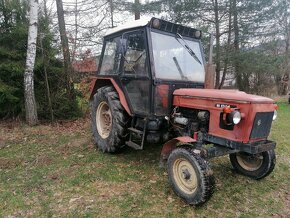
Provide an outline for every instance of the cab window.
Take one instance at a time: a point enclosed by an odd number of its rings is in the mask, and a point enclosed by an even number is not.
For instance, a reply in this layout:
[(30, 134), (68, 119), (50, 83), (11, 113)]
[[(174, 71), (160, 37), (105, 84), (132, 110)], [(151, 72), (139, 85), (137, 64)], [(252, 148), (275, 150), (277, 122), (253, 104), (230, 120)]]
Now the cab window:
[(119, 70), (119, 65), (121, 56), (117, 52), (118, 39), (119, 41), (120, 39), (120, 37), (116, 37), (105, 42), (105, 48), (103, 56), (100, 70), (100, 74), (103, 75), (107, 75), (118, 74)]
[(135, 31), (130, 33), (124, 34), (123, 38), (125, 39), (127, 46), (126, 51), (124, 55), (124, 74), (128, 75), (141, 76), (147, 76), (148, 74), (148, 68), (146, 64), (146, 59), (147, 57), (146, 52), (144, 35), (144, 31)]

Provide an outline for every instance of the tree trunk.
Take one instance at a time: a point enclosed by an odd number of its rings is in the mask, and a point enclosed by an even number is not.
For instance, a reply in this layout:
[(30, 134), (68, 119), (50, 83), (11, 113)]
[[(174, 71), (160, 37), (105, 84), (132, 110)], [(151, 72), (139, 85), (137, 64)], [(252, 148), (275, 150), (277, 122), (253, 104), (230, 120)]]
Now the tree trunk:
[(140, 4), (139, 0), (134, 0), (135, 8), (134, 7), (135, 20), (139, 20), (140, 18)]
[(236, 81), (237, 85), (240, 90), (244, 90), (243, 85), (242, 76), (239, 67), (239, 34), (238, 19), (237, 4), (236, 0), (233, 0), (232, 8), (233, 10), (233, 18), (234, 36), (234, 49), (235, 51), (234, 64), (236, 76)]
[(226, 77), (228, 65), (229, 60), (229, 56), (231, 44), (232, 25), (232, 0), (229, 0), (230, 3), (229, 8), (229, 14), (228, 29), (228, 35), (226, 47), (226, 51), (224, 63), (224, 67), (223, 71), (222, 78), (221, 80), (218, 88), (221, 89), (224, 83)]
[[(50, 88), (48, 79), (47, 66), (49, 59), (46, 54), (44, 50), (43, 44), (44, 34), (42, 33), (40, 33), (40, 40), (39, 40), (42, 53), (42, 60), (44, 73), (45, 77), (46, 93), (47, 93), (48, 105), (50, 113), (51, 122), (55, 121), (54, 120), (54, 117), (51, 98), (50, 92)], [(44, 10), (45, 22), (48, 22), (49, 18), (48, 16), (47, 9), (46, 0), (44, 0), (43, 5), (44, 3)], [(41, 32), (41, 27), (40, 30)]]
[(71, 81), (72, 67), (71, 68), (70, 55), (68, 43), (68, 39), (66, 33), (65, 23), (64, 16), (63, 5), (62, 0), (56, 0), (57, 11), (59, 27), (60, 34), (62, 47), (64, 60), (64, 70), (66, 79), (66, 83), (68, 95), (68, 97), (72, 100), (75, 98), (74, 93), (73, 85)]
[(289, 68), (290, 66), (290, 56), (289, 52), (290, 42), (290, 32), (288, 18), (288, 7), (285, 7), (285, 18), (284, 16), (285, 22), (284, 20), (285, 26), (285, 45), (286, 43), (285, 50), (285, 59), (286, 57), (285, 63), (286, 67), (285, 68), (285, 72), (284, 74), (282, 83), (283, 83), (282, 95), (286, 95), (288, 90), (288, 84), (290, 80), (289, 78), (290, 78)]
[(113, 13), (114, 9), (113, 4), (113, 0), (110, 0), (110, 11), (111, 15), (110, 13), (111, 17), (111, 26), (113, 29), (114, 25), (114, 20), (113, 15), (114, 11)]
[(33, 71), (35, 62), (36, 52), (37, 35), (38, 25), (38, 0), (30, 0), (30, 14), (29, 21), (28, 40), (27, 47), (26, 68), (24, 74), (24, 83), (25, 101), (26, 121), (29, 125), (33, 125), (37, 124), (38, 121), (36, 103), (34, 89), (34, 75)]
[(215, 27), (216, 47), (216, 56), (215, 60), (216, 64), (216, 73), (215, 88), (217, 89), (219, 87), (220, 79), (220, 72), (221, 68), (220, 63), (220, 34), (219, 17), (219, 13), (218, 2), (219, 1), (215, 0), (213, 2), (214, 7), (215, 23)]
[(78, 0), (75, 0), (75, 31), (74, 42), (72, 50), (72, 60), (70, 61), (74, 62), (75, 60), (77, 46), (78, 34)]

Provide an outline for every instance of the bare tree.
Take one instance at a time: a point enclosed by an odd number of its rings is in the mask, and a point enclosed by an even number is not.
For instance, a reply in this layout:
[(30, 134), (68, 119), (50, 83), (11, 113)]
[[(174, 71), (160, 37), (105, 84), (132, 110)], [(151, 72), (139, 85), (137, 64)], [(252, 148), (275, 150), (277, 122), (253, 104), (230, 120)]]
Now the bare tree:
[(66, 32), (65, 22), (64, 17), (64, 13), (62, 0), (56, 0), (57, 11), (59, 27), (61, 41), (63, 53), (64, 61), (64, 70), (66, 79), (67, 89), (68, 94), (69, 98), (73, 99), (74, 98), (74, 94), (73, 85), (71, 81), (72, 68), (71, 65), (69, 48), (67, 35)]
[(231, 43), (232, 25), (232, 0), (229, 0), (229, 9), (228, 26), (228, 31), (227, 42), (225, 46), (225, 50), (224, 65), (222, 76), (220, 83), (218, 88), (221, 89), (223, 86), (226, 78), (227, 70), (228, 72), (229, 58), (231, 50)]
[(220, 73), (221, 69), (220, 52), (220, 24), (219, 5), (217, 0), (212, 0), (212, 2), (214, 10), (215, 29), (216, 43), (216, 56), (215, 60), (216, 64), (216, 73), (215, 88), (218, 88), (220, 84)]
[(62, 10), (65, 17), (65, 25), (69, 48), (71, 48), (71, 61), (74, 61), (78, 59), (88, 50), (92, 50), (95, 54), (99, 52), (102, 41), (102, 37), (106, 29), (110, 28), (115, 26), (115, 17), (114, 16), (116, 8), (115, 7), (115, 2), (112, 0), (103, 0), (95, 1), (91, 0), (87, 1), (75, 0), (75, 2), (68, 1), (62, 0), (63, 9)]
[(37, 124), (38, 121), (36, 103), (34, 89), (34, 73), (33, 73), (35, 61), (36, 53), (37, 34), (38, 28), (38, 0), (30, 0), (30, 10), (29, 25), (28, 38), (27, 49), (26, 66), (24, 74), (24, 82), (25, 102), (26, 120), (29, 125), (33, 125)]
[(279, 17), (278, 18), (281, 31), (282, 32), (285, 44), (285, 50), (284, 57), (285, 55), (284, 66), (285, 71), (284, 69), (283, 75), (281, 80), (281, 84), (279, 88), (279, 94), (284, 95), (286, 95), (289, 87), (288, 86), (290, 74), (289, 66), (290, 66), (290, 17), (290, 11), (289, 9), (290, 5), (289, 1), (283, 0), (280, 3)]

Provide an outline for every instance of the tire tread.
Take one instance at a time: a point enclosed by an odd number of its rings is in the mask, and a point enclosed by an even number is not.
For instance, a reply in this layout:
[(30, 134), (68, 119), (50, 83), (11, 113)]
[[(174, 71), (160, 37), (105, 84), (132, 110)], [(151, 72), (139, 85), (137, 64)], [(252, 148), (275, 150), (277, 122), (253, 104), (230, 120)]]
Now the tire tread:
[[(93, 101), (91, 104), (92, 110), (91, 116), (93, 133), (97, 147), (104, 152), (113, 153), (118, 152), (125, 144), (126, 139), (128, 134), (127, 133), (127, 129), (130, 118), (122, 106), (119, 98), (118, 94), (112, 86), (106, 86), (99, 88), (94, 96)], [(96, 110), (98, 106), (98, 101), (106, 101), (110, 108), (112, 115), (113, 122), (112, 131), (108, 138), (102, 139), (99, 135), (97, 131), (95, 120)]]

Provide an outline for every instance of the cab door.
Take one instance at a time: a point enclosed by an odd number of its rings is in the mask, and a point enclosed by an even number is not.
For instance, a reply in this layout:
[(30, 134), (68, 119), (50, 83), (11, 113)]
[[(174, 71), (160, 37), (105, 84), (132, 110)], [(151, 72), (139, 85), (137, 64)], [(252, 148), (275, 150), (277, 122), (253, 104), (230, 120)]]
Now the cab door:
[(131, 31), (124, 34), (122, 36), (123, 45), (125, 46), (121, 66), (121, 80), (124, 86), (127, 93), (128, 98), (134, 113), (137, 114), (146, 115), (150, 113), (151, 82), (150, 78), (148, 61), (149, 61), (148, 55), (148, 51), (146, 41), (145, 30), (141, 30)]

